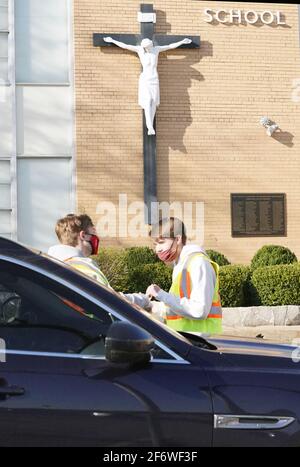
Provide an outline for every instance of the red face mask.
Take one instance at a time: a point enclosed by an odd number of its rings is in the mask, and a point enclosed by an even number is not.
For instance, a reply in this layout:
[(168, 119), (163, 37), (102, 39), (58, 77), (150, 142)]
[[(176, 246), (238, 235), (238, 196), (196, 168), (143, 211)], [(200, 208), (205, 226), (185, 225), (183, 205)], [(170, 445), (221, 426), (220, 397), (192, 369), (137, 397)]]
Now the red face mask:
[(157, 255), (161, 261), (166, 262), (172, 262), (176, 259), (177, 253), (177, 246), (175, 250), (173, 249), (174, 241), (176, 240), (175, 238), (170, 248), (161, 252), (157, 253)]
[(98, 236), (96, 235), (91, 235), (91, 239), (89, 241), (92, 247), (92, 255), (97, 255), (98, 253), (100, 240)]

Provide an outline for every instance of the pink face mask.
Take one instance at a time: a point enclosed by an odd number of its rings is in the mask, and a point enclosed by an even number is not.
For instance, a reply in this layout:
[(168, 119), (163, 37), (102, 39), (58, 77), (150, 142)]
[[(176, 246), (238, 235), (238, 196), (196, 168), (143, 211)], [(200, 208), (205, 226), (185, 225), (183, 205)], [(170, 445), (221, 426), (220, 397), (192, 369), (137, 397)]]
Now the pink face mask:
[(158, 258), (162, 261), (165, 262), (172, 262), (176, 259), (177, 253), (177, 246), (175, 250), (173, 250), (174, 241), (176, 240), (175, 238), (170, 248), (161, 252), (157, 253)]

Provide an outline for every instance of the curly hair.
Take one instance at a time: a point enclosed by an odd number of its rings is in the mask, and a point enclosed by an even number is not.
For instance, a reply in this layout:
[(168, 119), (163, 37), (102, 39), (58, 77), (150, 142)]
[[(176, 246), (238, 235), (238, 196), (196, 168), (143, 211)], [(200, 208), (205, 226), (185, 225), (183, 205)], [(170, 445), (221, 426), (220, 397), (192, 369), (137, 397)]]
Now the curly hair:
[(73, 214), (69, 214), (63, 218), (59, 219), (56, 224), (55, 231), (57, 236), (61, 244), (77, 247), (78, 243), (78, 237), (81, 231), (86, 232), (89, 227), (95, 227), (90, 217), (86, 214), (78, 215)]

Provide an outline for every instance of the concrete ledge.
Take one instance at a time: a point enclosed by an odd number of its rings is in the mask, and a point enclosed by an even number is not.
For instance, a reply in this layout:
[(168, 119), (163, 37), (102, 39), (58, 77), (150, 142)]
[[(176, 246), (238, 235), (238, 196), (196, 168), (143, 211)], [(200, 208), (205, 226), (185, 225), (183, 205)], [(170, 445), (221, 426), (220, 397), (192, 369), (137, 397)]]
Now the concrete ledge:
[(270, 326), (248, 327), (228, 327), (224, 326), (222, 334), (224, 336), (232, 336), (236, 338), (255, 338), (259, 335), (264, 337), (256, 341), (275, 341), (281, 343), (291, 344), (296, 345), (300, 345), (300, 326)]
[(246, 327), (273, 326), (300, 326), (300, 306), (296, 305), (289, 306), (283, 306), (267, 307), (263, 306), (253, 307), (229, 308), (223, 308), (223, 326), (233, 328), (239, 327), (240, 328)]

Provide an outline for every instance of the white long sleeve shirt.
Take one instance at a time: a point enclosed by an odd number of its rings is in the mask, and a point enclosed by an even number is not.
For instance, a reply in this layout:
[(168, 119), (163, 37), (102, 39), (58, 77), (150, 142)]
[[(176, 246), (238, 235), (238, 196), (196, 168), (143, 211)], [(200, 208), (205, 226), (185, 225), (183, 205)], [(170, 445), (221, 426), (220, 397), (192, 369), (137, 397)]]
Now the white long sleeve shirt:
[[(181, 298), (162, 290), (158, 294), (157, 299), (160, 303), (153, 307), (153, 312), (157, 317), (161, 319), (166, 315), (170, 313), (180, 315), (192, 319), (206, 319), (211, 309), (216, 281), (216, 275), (214, 269), (209, 261), (200, 256), (196, 256), (191, 262), (189, 268), (192, 285), (191, 295), (189, 299), (185, 297)], [(188, 256), (194, 253), (205, 253), (205, 250), (196, 245), (185, 245), (182, 250), (179, 260), (174, 266), (173, 275), (173, 282), (182, 270)]]

